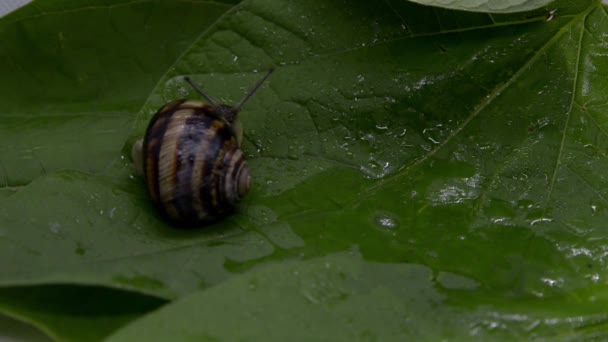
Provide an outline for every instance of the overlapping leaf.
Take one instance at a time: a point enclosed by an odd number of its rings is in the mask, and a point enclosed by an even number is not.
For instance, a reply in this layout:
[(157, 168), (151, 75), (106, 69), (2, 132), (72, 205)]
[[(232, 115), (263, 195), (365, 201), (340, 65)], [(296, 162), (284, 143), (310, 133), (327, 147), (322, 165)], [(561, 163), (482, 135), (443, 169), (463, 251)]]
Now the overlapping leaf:
[(416, 3), (446, 8), (451, 9), (493, 13), (504, 13), (521, 12), (533, 10), (549, 4), (556, 0), (446, 0), (408, 0)]
[[(488, 298), (477, 282), (447, 272), (433, 273), (432, 269), (419, 265), (363, 262), (355, 250), (310, 261), (275, 265), (237, 278), (214, 288), (187, 296), (128, 326), (111, 337), (108, 341), (130, 341), (144, 338), (151, 341), (163, 341), (171, 339), (206, 341), (235, 340), (353, 341), (359, 339), (400, 341), (407, 340), (524, 340), (538, 338), (549, 338), (555, 340), (583, 340), (601, 337), (602, 326), (606, 324), (607, 316), (601, 306), (590, 308), (567, 296), (551, 299), (496, 301)], [(461, 302), (455, 303), (453, 298), (460, 298)]]
[[(100, 340), (125, 324), (140, 317), (144, 314), (163, 305), (165, 301), (153, 297), (143, 296), (120, 290), (94, 287), (59, 285), (6, 288), (0, 290), (0, 310), (26, 322), (30, 322), (56, 340), (85, 341), (91, 341)], [(4, 329), (0, 329), (3, 337), (5, 333)], [(29, 337), (23, 340), (31, 341), (33, 338)]]

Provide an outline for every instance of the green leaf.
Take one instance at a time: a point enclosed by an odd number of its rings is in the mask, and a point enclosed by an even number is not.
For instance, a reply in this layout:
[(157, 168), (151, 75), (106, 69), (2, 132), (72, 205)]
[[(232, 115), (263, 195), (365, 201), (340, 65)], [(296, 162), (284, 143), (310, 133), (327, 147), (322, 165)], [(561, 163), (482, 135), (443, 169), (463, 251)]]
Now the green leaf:
[(454, 0), (450, 1), (440, 0), (407, 0), (420, 4), (441, 7), (451, 9), (477, 12), (500, 13), (522, 12), (537, 9), (556, 1), (554, 0)]
[(28, 324), (12, 318), (0, 315), (0, 335), (4, 340), (11, 341), (18, 341), (41, 342), (49, 342), (50, 338), (46, 335), (39, 331), (35, 329), (30, 325)]
[[(128, 288), (155, 295), (169, 298), (214, 283), (229, 276), (230, 272), (223, 266), (225, 258), (240, 261), (261, 258), (273, 251), (273, 245), (264, 239), (262, 235), (246, 231), (238, 226), (186, 232), (173, 229), (156, 217), (139, 180), (129, 180), (129, 186), (118, 185), (107, 179), (77, 172), (61, 172), (37, 180), (10, 197), (1, 205), (0, 214), (5, 223), (0, 230), (1, 255), (6, 255), (11, 262), (2, 265), (2, 284), (9, 285), (55, 283), (99, 284)], [(289, 238), (288, 234), (276, 227), (277, 235)], [(27, 216), (27, 208), (36, 208), (36, 214)]]
[(36, 326), (57, 340), (69, 341), (99, 341), (118, 328), (142, 315), (163, 305), (165, 301), (155, 298), (117, 290), (95, 287), (57, 286), (43, 286), (0, 289), (0, 310), (14, 317), (30, 321)]
[[(606, 12), (600, 1), (560, 1), (550, 6), (556, 11), (548, 18), (546, 9), (518, 14), (494, 15), (439, 10), (398, 0), (373, 4), (363, 1), (317, 1), (249, 0), (234, 5), (220, 2), (110, 1), (94, 0), (83, 7), (75, 1), (51, 1), (27, 7), (0, 20), (0, 41), (10, 49), (0, 49), (3, 80), (0, 84), (0, 179), (4, 180), (0, 200), (0, 284), (11, 287), (36, 284), (68, 284), (118, 287), (169, 299), (239, 283), (268, 264), (276, 264), (276, 279), (291, 260), (307, 260), (354, 249), (381, 274), (368, 279), (363, 271), (348, 286), (366, 285), (390, 277), (391, 265), (417, 265), (438, 275), (477, 285), (466, 293), (449, 292), (419, 320), (437, 323), (464, 315), (461, 325), (444, 327), (460, 337), (471, 334), (485, 317), (470, 312), (516, 312), (523, 327), (533, 327), (545, 317), (562, 317), (567, 331), (579, 320), (584, 328), (595, 321), (598, 335), (605, 330), (597, 308), (605, 308), (606, 182), (606, 122), (604, 115)], [(246, 137), (243, 147), (254, 175), (254, 189), (232, 217), (211, 227), (186, 231), (172, 228), (155, 213), (126, 156), (132, 142), (143, 133), (149, 119), (166, 100), (198, 97), (182, 80), (188, 74), (209, 93), (232, 104), (272, 65), (277, 71), (242, 110)], [(387, 297), (369, 296), (365, 304), (390, 305), (404, 294), (398, 291)], [(519, 329), (523, 337), (534, 337), (536, 332)], [(492, 325), (482, 326), (480, 334), (491, 332)], [(424, 307), (424, 301), (412, 304), (412, 310)], [(89, 44), (92, 31), (99, 41)], [(552, 334), (549, 327), (538, 335)]]
[[(478, 281), (447, 272), (434, 273), (430, 268), (420, 265), (403, 263), (399, 264), (366, 262), (355, 252), (333, 255), (315, 260), (274, 265), (228, 281), (219, 286), (187, 296), (129, 325), (108, 339), (108, 341), (128, 341), (139, 340), (156, 341), (177, 340), (210, 341), (268, 340), (275, 341), (339, 341), (372, 340), (402, 341), (409, 340), (524, 340), (542, 337), (563, 340), (603, 339), (607, 334), (598, 334), (599, 326), (605, 326), (608, 319), (604, 309), (598, 305), (592, 315), (585, 306), (567, 296), (546, 300), (512, 300), (508, 302), (493, 302), (485, 297)], [(454, 298), (466, 299), (465, 305), (456, 305)], [(577, 316), (576, 321), (569, 318), (584, 311), (588, 316)], [(470, 308), (473, 303), (479, 308)]]
[(0, 115), (0, 185), (13, 187), (27, 184), (37, 177), (61, 169), (75, 169), (93, 173), (104, 173), (120, 161), (119, 150), (129, 132), (134, 113), (139, 110), (146, 97), (162, 75), (199, 34), (232, 6), (221, 2), (127, 1), (68, 1), (37, 1), (0, 20), (0, 72), (3, 76), (0, 88), (2, 111)]

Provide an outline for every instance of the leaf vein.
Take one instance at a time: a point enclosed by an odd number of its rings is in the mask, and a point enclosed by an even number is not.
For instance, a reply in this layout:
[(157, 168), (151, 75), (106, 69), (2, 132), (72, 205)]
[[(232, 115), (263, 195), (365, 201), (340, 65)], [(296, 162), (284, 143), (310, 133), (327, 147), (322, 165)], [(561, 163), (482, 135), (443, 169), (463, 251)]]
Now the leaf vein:
[(371, 187), (363, 191), (362, 195), (367, 192), (369, 196), (378, 189), (391, 182), (399, 180), (403, 175), (408, 173), (412, 169), (418, 166), (433, 156), (449, 143), (461, 132), (465, 129), (470, 122), (474, 119), (516, 81), (524, 75), (525, 71), (529, 69), (545, 52), (557, 42), (572, 24), (577, 17), (573, 16), (571, 21), (561, 29), (539, 49), (534, 54), (523, 66), (518, 69), (508, 81), (495, 87), (474, 109), (472, 113), (459, 125), (439, 144), (433, 149), (423, 156), (414, 160), (410, 163), (402, 166), (393, 174), (379, 181)]
[[(564, 126), (561, 140), (558, 152), (553, 174), (549, 183), (545, 205), (545, 211), (553, 194), (553, 191), (557, 177), (562, 161), (562, 156), (566, 142), (567, 134), (577, 94), (577, 88), (579, 81), (579, 74), (581, 67), (582, 46), (585, 30), (581, 29), (579, 34), (578, 41), (577, 59), (575, 63), (574, 77), (573, 81), (571, 99)], [(571, 28), (574, 22), (574, 20), (560, 31), (564, 32), (566, 27)], [(587, 20), (589, 12), (585, 12), (583, 20), (584, 22)], [(583, 22), (583, 27), (585, 26)]]

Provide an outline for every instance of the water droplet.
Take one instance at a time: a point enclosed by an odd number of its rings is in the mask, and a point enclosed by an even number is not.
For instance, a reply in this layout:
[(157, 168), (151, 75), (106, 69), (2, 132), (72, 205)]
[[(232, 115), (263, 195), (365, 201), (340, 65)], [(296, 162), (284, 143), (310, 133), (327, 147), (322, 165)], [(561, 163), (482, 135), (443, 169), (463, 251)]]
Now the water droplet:
[(384, 211), (377, 211), (373, 219), (374, 223), (376, 227), (384, 231), (393, 232), (398, 229), (400, 224), (398, 216), (392, 213)]
[(496, 224), (503, 224), (508, 223), (509, 219), (505, 217), (493, 217), (489, 220), (493, 223)]
[(553, 221), (553, 219), (544, 217), (543, 217), (531, 221), (530, 224), (532, 226), (542, 223), (548, 223)]
[(601, 206), (596, 203), (592, 203), (590, 206), (591, 211), (594, 216), (598, 214), (601, 210)]
[(541, 281), (550, 287), (555, 287), (561, 284), (562, 280), (558, 279), (545, 278), (541, 278)]
[(378, 218), (377, 223), (378, 221), (379, 225), (385, 228), (389, 229), (393, 229), (397, 227), (398, 226), (397, 221), (392, 218), (384, 217), (380, 217), (382, 218)]
[(380, 179), (384, 177), (389, 174), (392, 170), (392, 166), (390, 162), (386, 161), (382, 161), (371, 159), (367, 164), (360, 167), (361, 172), (364, 173), (367, 178), (376, 179)]

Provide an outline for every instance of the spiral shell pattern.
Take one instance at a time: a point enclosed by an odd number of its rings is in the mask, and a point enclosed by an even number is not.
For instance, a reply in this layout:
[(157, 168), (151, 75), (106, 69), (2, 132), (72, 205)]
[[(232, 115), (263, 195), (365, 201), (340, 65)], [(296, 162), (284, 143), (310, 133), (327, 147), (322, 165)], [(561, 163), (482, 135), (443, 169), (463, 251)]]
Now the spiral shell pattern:
[(161, 212), (171, 220), (184, 226), (195, 225), (218, 220), (233, 211), (236, 204), (250, 189), (250, 176), (248, 167), (238, 143), (235, 132), (229, 123), (212, 107), (200, 101), (194, 100), (177, 100), (164, 105), (150, 121), (144, 138), (143, 153), (143, 168), (146, 184), (152, 200)]

